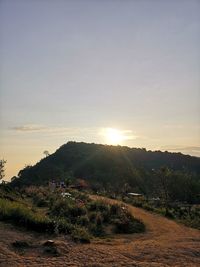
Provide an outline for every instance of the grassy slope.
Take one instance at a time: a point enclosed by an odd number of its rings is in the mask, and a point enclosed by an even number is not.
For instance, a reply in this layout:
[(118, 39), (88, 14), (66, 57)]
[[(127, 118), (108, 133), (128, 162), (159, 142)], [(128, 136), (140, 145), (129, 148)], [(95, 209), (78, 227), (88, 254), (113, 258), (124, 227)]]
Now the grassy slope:
[[(188, 266), (192, 267), (200, 265), (200, 241), (200, 231), (183, 226), (156, 214), (150, 213), (142, 209), (126, 205), (129, 209), (137, 218), (142, 219), (147, 227), (147, 231), (143, 233), (131, 235), (120, 235), (117, 239), (108, 240), (94, 241), (90, 244), (82, 245), (78, 244), (73, 246), (70, 242), (59, 237), (55, 239), (56, 245), (61, 253), (59, 257), (54, 257), (43, 254), (42, 248), (42, 244), (48, 237), (43, 235), (37, 236), (30, 235), (27, 233), (22, 233), (7, 226), (0, 224), (0, 264), (5, 267), (10, 266), (16, 267), (25, 265), (34, 267), (43, 266), (66, 266), (66, 262), (70, 266), (96, 266), (100, 267), (123, 266), (137, 266), (144, 267), (148, 266), (155, 267), (173, 266), (179, 267)], [(34, 245), (29, 249), (24, 250), (23, 255), (20, 255), (10, 247), (10, 243), (14, 240), (23, 240), (27, 240)], [(103, 198), (104, 201), (114, 204), (127, 204), (114, 200)], [(100, 199), (96, 195), (95, 200)]]

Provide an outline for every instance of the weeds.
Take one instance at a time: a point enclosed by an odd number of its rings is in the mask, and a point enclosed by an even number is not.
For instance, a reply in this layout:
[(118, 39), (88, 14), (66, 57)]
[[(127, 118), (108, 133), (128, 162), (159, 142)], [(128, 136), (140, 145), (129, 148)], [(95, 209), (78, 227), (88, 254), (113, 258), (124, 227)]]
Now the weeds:
[[(133, 217), (124, 207), (117, 205), (110, 205), (103, 201), (92, 201), (82, 193), (80, 194), (75, 190), (76, 199), (74, 196), (70, 198), (64, 198), (57, 192), (49, 192), (49, 194), (42, 188), (31, 187), (25, 191), (25, 200), (28, 196), (28, 203), (23, 202), (11, 201), (7, 199), (0, 199), (0, 220), (10, 222), (16, 225), (24, 227), (29, 230), (33, 230), (39, 232), (45, 232), (57, 234), (69, 234), (74, 241), (88, 243), (91, 237), (102, 237), (112, 233), (131, 233), (144, 231), (144, 225)], [(45, 209), (41, 211), (38, 207), (42, 207), (45, 206)], [(33, 204), (31, 207), (29, 198), (31, 198)], [(110, 231), (107, 233), (107, 228)]]

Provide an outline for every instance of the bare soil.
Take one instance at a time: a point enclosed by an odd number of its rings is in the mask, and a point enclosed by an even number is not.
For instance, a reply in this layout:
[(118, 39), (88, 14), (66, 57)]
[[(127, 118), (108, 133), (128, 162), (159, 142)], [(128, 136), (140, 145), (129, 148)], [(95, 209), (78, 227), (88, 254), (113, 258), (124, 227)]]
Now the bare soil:
[[(0, 223), (0, 266), (5, 267), (13, 267), (17, 266), (22, 267), (34, 266), (41, 267), (79, 266), (92, 267), (119, 266), (130, 267), (134, 266), (149, 267), (167, 266), (192, 267), (200, 266), (200, 231), (186, 227), (173, 221), (163, 217), (123, 203), (124, 205), (128, 207), (133, 215), (137, 218), (141, 219), (145, 224), (147, 229), (145, 233), (141, 234), (123, 235), (116, 235), (112, 238), (102, 239), (95, 239), (89, 244), (76, 244), (70, 241), (69, 237), (60, 236), (56, 237), (27, 232), (16, 228), (8, 224)], [(42, 244), (49, 239), (53, 239), (55, 243), (56, 252), (48, 249)], [(29, 245), (18, 249), (11, 244), (15, 241), (26, 241)], [(103, 198), (105, 201), (122, 204), (122, 202)], [(94, 195), (92, 198), (101, 198)]]

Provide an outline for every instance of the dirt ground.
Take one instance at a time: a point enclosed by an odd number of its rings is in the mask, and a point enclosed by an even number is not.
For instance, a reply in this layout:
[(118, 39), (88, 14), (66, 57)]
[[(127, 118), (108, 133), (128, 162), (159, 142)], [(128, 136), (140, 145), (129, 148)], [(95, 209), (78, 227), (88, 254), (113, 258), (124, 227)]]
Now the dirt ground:
[[(150, 213), (141, 209), (126, 205), (136, 218), (140, 218), (146, 225), (147, 230), (144, 234), (123, 235), (119, 235), (109, 239), (99, 239), (95, 240), (90, 244), (75, 244), (67, 237), (55, 237), (32, 233), (19, 230), (10, 225), (1, 223), (0, 226), (0, 267), (26, 267), (30, 266), (39, 267), (81, 266), (90, 267), (120, 266), (129, 267), (135, 266), (144, 267), (172, 266), (181, 267), (190, 267), (200, 266), (200, 231), (183, 226), (158, 215)], [(49, 239), (53, 239), (59, 252), (59, 255), (53, 255), (46, 252), (43, 243)], [(17, 249), (12, 246), (12, 242), (19, 240), (27, 241), (31, 246), (22, 249)], [(117, 202), (117, 201), (106, 199), (106, 201)]]

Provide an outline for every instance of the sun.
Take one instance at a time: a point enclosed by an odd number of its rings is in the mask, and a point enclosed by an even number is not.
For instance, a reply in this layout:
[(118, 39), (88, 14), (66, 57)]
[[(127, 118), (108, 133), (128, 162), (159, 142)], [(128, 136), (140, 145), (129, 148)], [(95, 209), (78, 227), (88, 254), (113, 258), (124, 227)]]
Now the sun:
[(112, 127), (108, 128), (101, 128), (99, 132), (99, 135), (103, 136), (104, 140), (103, 142), (106, 144), (111, 145), (125, 145), (123, 144), (127, 141), (133, 140), (137, 138), (137, 136), (133, 134), (132, 130), (120, 130), (115, 128), (111, 128)]
[(117, 129), (111, 128), (106, 128), (105, 130), (104, 128), (104, 132), (103, 136), (104, 134), (106, 141), (107, 144), (117, 145), (122, 144), (123, 140), (125, 140), (126, 139), (124, 135), (123, 136), (123, 132)]

